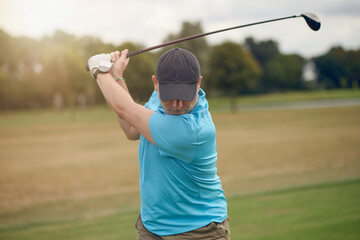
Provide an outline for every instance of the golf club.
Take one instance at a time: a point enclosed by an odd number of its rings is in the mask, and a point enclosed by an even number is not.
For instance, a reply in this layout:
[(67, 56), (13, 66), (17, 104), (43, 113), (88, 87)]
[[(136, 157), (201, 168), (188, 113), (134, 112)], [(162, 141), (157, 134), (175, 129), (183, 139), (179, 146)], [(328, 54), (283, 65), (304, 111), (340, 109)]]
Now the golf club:
[[(279, 18), (263, 21), (232, 27), (218, 30), (210, 32), (199, 34), (194, 35), (178, 39), (161, 44), (151, 47), (138, 50), (127, 53), (127, 57), (131, 57), (142, 53), (177, 43), (189, 40), (194, 39), (213, 34), (231, 30), (261, 24), (266, 23), (283, 20), (293, 18), (303, 17), (305, 20), (307, 24), (312, 30), (317, 31), (321, 28), (321, 24), (320, 20), (317, 15), (316, 15), (312, 13), (309, 12), (298, 15), (294, 15), (286, 17)], [(89, 66), (87, 65), (85, 69), (89, 71)]]

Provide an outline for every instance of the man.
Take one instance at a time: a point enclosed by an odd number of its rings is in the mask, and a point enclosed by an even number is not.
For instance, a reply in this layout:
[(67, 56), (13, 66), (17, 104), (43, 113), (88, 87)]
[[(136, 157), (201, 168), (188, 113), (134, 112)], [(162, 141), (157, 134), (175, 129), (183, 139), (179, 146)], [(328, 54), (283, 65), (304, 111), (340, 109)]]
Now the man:
[(208, 109), (208, 105), (204, 92), (200, 87), (202, 79), (198, 61), (194, 55), (188, 51), (180, 48), (176, 48), (168, 51), (161, 56), (157, 62), (155, 75), (152, 79), (155, 90), (147, 103), (143, 106), (134, 102), (129, 93), (123, 78), (123, 74), (128, 64), (127, 51), (96, 55), (89, 59), (89, 67), (107, 101), (118, 117), (120, 125), (129, 140), (139, 140), (140, 187), (141, 205), (140, 214), (136, 223), (138, 231), (138, 239), (229, 239), (230, 230), (227, 220), (227, 204), (217, 172), (216, 164), (217, 158), (215, 132), (215, 127)]

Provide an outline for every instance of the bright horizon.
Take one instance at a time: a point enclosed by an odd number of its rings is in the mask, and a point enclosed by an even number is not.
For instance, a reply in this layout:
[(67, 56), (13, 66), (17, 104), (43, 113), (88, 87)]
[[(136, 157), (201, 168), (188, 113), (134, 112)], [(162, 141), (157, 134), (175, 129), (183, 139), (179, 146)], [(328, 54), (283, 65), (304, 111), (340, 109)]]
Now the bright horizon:
[(318, 15), (321, 20), (322, 27), (317, 33), (308, 28), (303, 18), (292, 19), (245, 28), (217, 34), (205, 37), (210, 44), (215, 44), (228, 40), (236, 42), (243, 42), (245, 38), (250, 36), (258, 40), (272, 39), (278, 42), (282, 53), (297, 53), (307, 57), (324, 54), (331, 47), (339, 45), (347, 49), (358, 49), (360, 45), (360, 0), (336, 0), (324, 1), (296, 0), (292, 1), (278, 0), (272, 1), (270, 5), (266, 0), (253, 0), (249, 2), (240, 3), (234, 0), (223, 1), (207, 0), (181, 0), (170, 1), (160, 0), (153, 0), (150, 5), (146, 0), (123, 1), (109, 0), (100, 1), (88, 0), (65, 0), (61, 1), (49, 0), (14, 0), (10, 1), (0, 0), (0, 28), (13, 36), (25, 36), (36, 38), (53, 34), (55, 30), (61, 30), (80, 37), (85, 36), (97, 37), (106, 42), (117, 44), (127, 41), (143, 44), (147, 47), (162, 43), (163, 39), (170, 33), (176, 33), (180, 30), (182, 21), (201, 22), (204, 32), (206, 32), (276, 18), (300, 14), (304, 12), (312, 12)]

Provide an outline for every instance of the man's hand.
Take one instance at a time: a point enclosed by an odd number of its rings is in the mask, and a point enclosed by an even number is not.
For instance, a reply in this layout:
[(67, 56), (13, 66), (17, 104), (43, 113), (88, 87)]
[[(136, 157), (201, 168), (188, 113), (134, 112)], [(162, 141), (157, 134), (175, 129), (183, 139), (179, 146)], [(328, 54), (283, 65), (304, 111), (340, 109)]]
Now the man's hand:
[(121, 52), (118, 51), (112, 52), (109, 54), (98, 54), (93, 56), (89, 58), (88, 63), (89, 69), (92, 77), (96, 80), (99, 73), (106, 73), (110, 72), (112, 76), (116, 79), (122, 77), (123, 73), (126, 68), (128, 64), (129, 60), (127, 57), (128, 50), (126, 49)]
[(92, 77), (96, 80), (97, 74), (100, 73), (104, 73), (109, 72), (112, 66), (111, 57), (111, 55), (109, 54), (97, 54), (99, 55), (95, 55), (89, 58), (88, 63), (89, 69)]
[(113, 65), (110, 71), (111, 74), (115, 79), (123, 77), (123, 73), (125, 70), (129, 62), (130, 58), (127, 58), (127, 56), (128, 50), (126, 49), (121, 52), (117, 51), (113, 52), (110, 53), (111, 58), (111, 62), (113, 62)]

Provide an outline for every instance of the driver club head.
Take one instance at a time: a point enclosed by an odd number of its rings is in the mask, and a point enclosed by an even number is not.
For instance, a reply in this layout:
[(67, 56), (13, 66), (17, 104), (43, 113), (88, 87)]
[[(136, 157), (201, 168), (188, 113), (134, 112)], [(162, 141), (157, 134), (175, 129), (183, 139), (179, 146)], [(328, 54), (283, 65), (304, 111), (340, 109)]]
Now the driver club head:
[(307, 24), (312, 30), (317, 31), (319, 30), (321, 26), (321, 22), (318, 16), (312, 13), (308, 12), (300, 15), (300, 16), (304, 18)]

